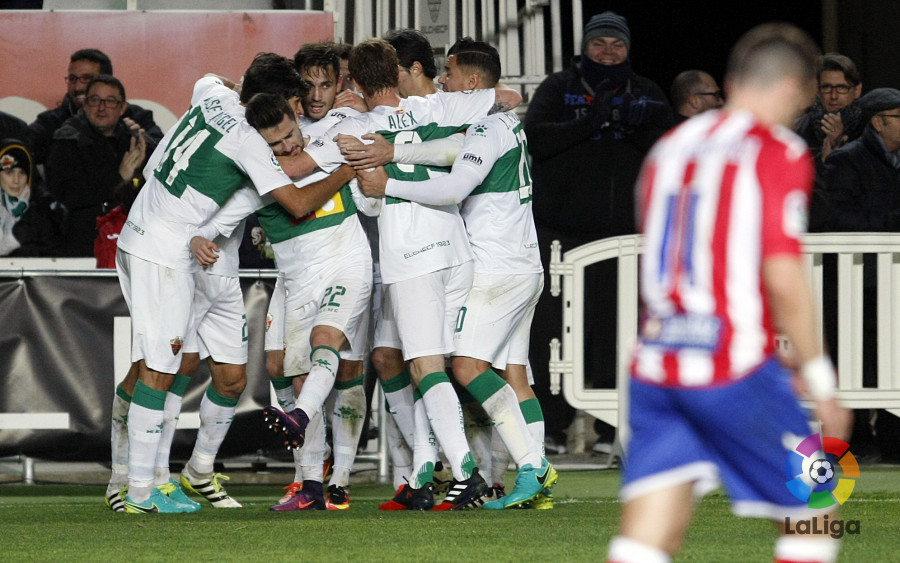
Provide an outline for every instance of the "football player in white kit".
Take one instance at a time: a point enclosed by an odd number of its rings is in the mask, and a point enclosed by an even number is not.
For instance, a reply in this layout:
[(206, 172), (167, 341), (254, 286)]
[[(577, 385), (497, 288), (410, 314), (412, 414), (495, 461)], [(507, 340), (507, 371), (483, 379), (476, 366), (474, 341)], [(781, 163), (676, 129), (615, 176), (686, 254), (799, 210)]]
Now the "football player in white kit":
[[(431, 493), (435, 448), (427, 444), (420, 450), (419, 435), (430, 417), (434, 432), (448, 458), (456, 481), (439, 509), (455, 509), (467, 506), (481, 496), (487, 488), (472, 459), (461, 423), (459, 402), (444, 368), (444, 355), (453, 351), (452, 335), (458, 310), (471, 284), (472, 258), (464, 226), (455, 205), (432, 207), (392, 198), (386, 200), (379, 218), (380, 254), (382, 280), (385, 285), (385, 308), (389, 308), (396, 322), (405, 358), (411, 361), (411, 374), (421, 399), (423, 417), (416, 419), (415, 457), (422, 453), (430, 459), (413, 462), (420, 470), (416, 476), (416, 489), (421, 492), (411, 502), (411, 509), (431, 509), (434, 503)], [(339, 132), (359, 137), (369, 132), (379, 132), (394, 142), (413, 142), (443, 137), (461, 130), (480, 117), (495, 111), (505, 111), (521, 101), (521, 95), (508, 89), (485, 90), (473, 93), (445, 94), (402, 100), (397, 91), (398, 60), (393, 48), (383, 40), (369, 39), (354, 47), (350, 56), (350, 71), (371, 111), (358, 117), (345, 119), (323, 137), (311, 143), (307, 151), (324, 171), (332, 170), (346, 161), (333, 139)], [(292, 439), (303, 436), (306, 414), (300, 409), (284, 414), (276, 409), (272, 411)], [(425, 166), (392, 166), (389, 174), (411, 179), (423, 179), (431, 173)]]
[[(296, 214), (305, 215), (328, 199), (320, 193), (342, 178), (330, 178), (319, 187), (300, 194), (260, 135), (246, 123), (240, 97), (222, 79), (208, 75), (195, 84), (191, 108), (165, 136), (145, 169), (146, 184), (138, 195), (118, 241), (117, 266), (121, 287), (132, 317), (132, 361), (137, 364), (138, 377), (128, 415), (129, 457), (129, 487), (125, 502), (125, 511), (140, 513), (166, 513), (183, 511), (165, 493), (154, 487), (154, 467), (164, 415), (165, 395), (180, 365), (183, 345), (190, 327), (197, 266), (191, 254), (189, 235), (194, 227), (205, 222), (240, 187), (249, 182), (261, 193), (268, 193)], [(294, 99), (300, 94), (300, 79), (289, 60), (275, 54), (258, 55), (245, 74), (242, 93), (246, 99), (260, 91), (273, 91)], [(308, 167), (304, 158), (283, 162), (293, 170)], [(212, 479), (213, 474), (195, 476)]]
[[(249, 190), (241, 190), (205, 225), (196, 231), (196, 235), (207, 239), (214, 234), (227, 235), (238, 221), (254, 209), (272, 245), (278, 266), (284, 276), (285, 298), (283, 311), (273, 311), (274, 316), (283, 315), (285, 339), (284, 377), (307, 377), (294, 402), (309, 415), (308, 440), (285, 443), (293, 448), (303, 447), (300, 462), (303, 468), (302, 489), (285, 502), (271, 507), (275, 511), (325, 509), (327, 504), (323, 492), (322, 464), (325, 440), (322, 406), (334, 386), (349, 388), (351, 383), (361, 391), (359, 368), (365, 352), (372, 265), (367, 241), (357, 218), (355, 198), (346, 183), (327, 203), (314, 212), (298, 218), (287, 213), (280, 205)], [(247, 103), (247, 119), (279, 154), (302, 150), (302, 138), (297, 122), (285, 99), (260, 93)], [(353, 454), (342, 460), (333, 478), (339, 479), (337, 487), (347, 487)], [(327, 175), (318, 171), (296, 183), (301, 189)], [(340, 505), (334, 509), (348, 508), (349, 500), (345, 490)], [(354, 452), (358, 437), (358, 430), (351, 439)], [(351, 367), (339, 373), (339, 365), (347, 363)], [(363, 417), (358, 416), (349, 422), (360, 424)], [(351, 446), (341, 443), (341, 454)]]
[[(528, 387), (526, 370), (531, 319), (542, 285), (542, 271), (531, 210), (531, 182), (525, 138), (520, 121), (511, 111), (486, 116), (468, 128), (463, 145), (450, 174), (423, 181), (403, 181), (389, 178), (382, 168), (370, 172), (358, 171), (360, 185), (366, 195), (394, 197), (430, 205), (462, 204), (460, 210), (474, 254), (474, 283), (459, 314), (454, 337), (453, 375), (484, 408), (519, 468), (515, 489), (504, 497), (485, 503), (484, 508), (510, 508), (534, 500), (557, 480), (556, 472), (542, 454), (542, 437), (530, 434), (515, 391), (493, 369), (505, 371), (521, 385)], [(448, 59), (440, 81), (447, 93), (493, 87), (500, 78), (500, 61), (498, 52), (488, 44), (464, 38), (448, 50)]]
[[(331, 471), (324, 505), (331, 511), (350, 507), (347, 488), (366, 412), (366, 401), (363, 386), (363, 362), (343, 356), (340, 362), (334, 390), (327, 403), (331, 417), (333, 462), (329, 462)], [(294, 64), (300, 74), (310, 85), (309, 93), (302, 99), (303, 115), (298, 118), (304, 141), (324, 133), (333, 125), (348, 115), (355, 115), (359, 112), (349, 107), (333, 109), (341, 85), (340, 60), (332, 43), (303, 44), (294, 57)], [(267, 315), (266, 343), (267, 363), (280, 408), (292, 411), (295, 398), (301, 391), (305, 377), (287, 377), (283, 367), (284, 348), (284, 274), (278, 278)], [(277, 504), (286, 505), (301, 490), (305, 475), (321, 482), (324, 452), (320, 446), (325, 438), (307, 437), (303, 446), (291, 449), (295, 462), (295, 477)], [(276, 155), (295, 150), (295, 146), (287, 147), (280, 142), (271, 144)], [(290, 507), (300, 507), (295, 501)], [(329, 477), (327, 468), (323, 477)]]

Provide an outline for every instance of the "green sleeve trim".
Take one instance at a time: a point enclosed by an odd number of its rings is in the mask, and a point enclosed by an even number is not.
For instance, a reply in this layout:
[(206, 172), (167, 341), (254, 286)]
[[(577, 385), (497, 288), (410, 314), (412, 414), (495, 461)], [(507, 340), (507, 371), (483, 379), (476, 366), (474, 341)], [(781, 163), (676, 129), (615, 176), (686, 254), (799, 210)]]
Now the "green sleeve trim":
[(487, 371), (478, 376), (469, 383), (466, 388), (478, 402), (483, 403), (494, 394), (505, 386), (506, 382), (490, 368)]
[(385, 393), (389, 393), (398, 391), (410, 385), (411, 381), (411, 375), (408, 369), (404, 369), (400, 374), (390, 379), (381, 381), (382, 388)]
[(137, 405), (153, 410), (164, 411), (165, 400), (167, 391), (158, 390), (150, 387), (139, 380), (136, 385), (133, 393), (132, 402)]
[(413, 390), (413, 395), (414, 403), (422, 398), (422, 394), (418, 388), (417, 388)]
[(180, 397), (184, 397), (188, 386), (191, 380), (191, 377), (183, 374), (175, 374), (173, 383), (169, 388), (168, 392), (175, 394)]
[(444, 382), (449, 384), (450, 380), (448, 376), (445, 372), (435, 372), (425, 376), (418, 385), (418, 389), (422, 395), (423, 395), (434, 386)]
[(233, 398), (225, 397), (217, 393), (211, 384), (207, 387), (206, 396), (215, 404), (224, 407), (235, 407), (238, 402), (238, 398)]
[(540, 404), (537, 398), (531, 398), (519, 403), (524, 419), (527, 424), (538, 422), (543, 422), (544, 420), (542, 409)]
[(334, 385), (335, 389), (344, 390), (352, 388), (358, 386), (362, 386), (364, 382), (364, 375), (360, 375), (360, 376), (352, 380), (344, 382), (336, 381)]
[(130, 403), (132, 400), (132, 396), (126, 392), (124, 390), (121, 383), (116, 387), (116, 394), (125, 401)]
[(270, 381), (272, 385), (275, 390), (280, 390), (292, 387), (293, 383), (294, 376), (285, 377), (271, 378)]

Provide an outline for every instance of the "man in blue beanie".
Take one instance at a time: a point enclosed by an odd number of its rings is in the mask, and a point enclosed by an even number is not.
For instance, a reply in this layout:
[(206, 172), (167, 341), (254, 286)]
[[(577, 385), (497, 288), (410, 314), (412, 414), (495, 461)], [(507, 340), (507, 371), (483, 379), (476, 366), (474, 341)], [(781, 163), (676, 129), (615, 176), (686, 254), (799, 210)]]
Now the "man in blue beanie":
[[(549, 272), (550, 243), (559, 239), (564, 252), (597, 239), (635, 233), (634, 185), (646, 150), (673, 124), (673, 114), (663, 91), (653, 82), (631, 71), (631, 31), (625, 18), (609, 10), (593, 16), (584, 27), (580, 53), (569, 68), (548, 77), (535, 92), (523, 122), (533, 163), (534, 215), (545, 273)], [(610, 261), (590, 267), (586, 274), (585, 342), (586, 378), (597, 387), (614, 387), (616, 369), (616, 264)], [(531, 363), (535, 378), (535, 391), (545, 410), (548, 448), (565, 437), (561, 434), (571, 421), (575, 411), (560, 396), (549, 394), (549, 340), (562, 334), (560, 301), (549, 295), (550, 282), (547, 278), (532, 326)], [(601, 438), (596, 450), (608, 452), (613, 430), (605, 424), (598, 428)]]

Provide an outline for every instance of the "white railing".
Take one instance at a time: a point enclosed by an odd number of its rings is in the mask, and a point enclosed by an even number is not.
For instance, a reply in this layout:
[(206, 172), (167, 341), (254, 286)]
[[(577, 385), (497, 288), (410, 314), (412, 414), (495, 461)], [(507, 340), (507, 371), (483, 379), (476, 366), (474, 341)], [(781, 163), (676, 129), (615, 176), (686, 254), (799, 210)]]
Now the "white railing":
[[(552, 393), (562, 393), (570, 405), (617, 427), (621, 442), (627, 437), (627, 402), (629, 355), (638, 330), (638, 257), (642, 250), (642, 239), (637, 234), (600, 240), (563, 252), (557, 240), (552, 243), (550, 269), (552, 294), (563, 298), (563, 328), (561, 339), (552, 339), (550, 369)], [(809, 234), (804, 237), (804, 260), (812, 287), (820, 326), (823, 319), (823, 254), (837, 255), (837, 337), (839, 397), (847, 407), (857, 409), (880, 408), (900, 417), (900, 234), (841, 233), (837, 234)], [(617, 347), (617, 389), (592, 389), (586, 385), (584, 359), (584, 269), (592, 263), (618, 258)], [(863, 254), (875, 254), (877, 262), (877, 387), (863, 387)]]

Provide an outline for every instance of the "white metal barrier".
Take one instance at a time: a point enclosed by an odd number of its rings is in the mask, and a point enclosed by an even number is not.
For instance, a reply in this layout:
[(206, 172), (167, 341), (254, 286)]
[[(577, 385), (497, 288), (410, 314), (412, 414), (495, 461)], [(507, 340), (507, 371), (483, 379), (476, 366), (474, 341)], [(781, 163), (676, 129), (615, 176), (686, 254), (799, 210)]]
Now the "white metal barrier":
[[(552, 339), (550, 369), (552, 393), (562, 393), (570, 405), (617, 427), (620, 442), (626, 441), (628, 430), (627, 419), (629, 354), (638, 331), (638, 257), (642, 250), (642, 239), (637, 234), (600, 240), (563, 252), (557, 240), (552, 243), (550, 269), (552, 294), (563, 298), (563, 332), (560, 339)], [(813, 290), (819, 324), (823, 319), (823, 254), (837, 255), (838, 371), (839, 397), (848, 408), (860, 409), (879, 408), (900, 417), (900, 234), (862, 233), (804, 235), (804, 261)], [(592, 263), (618, 258), (617, 353), (617, 389), (593, 389), (586, 386), (584, 358), (584, 269)], [(877, 262), (877, 387), (863, 387), (863, 254), (875, 254)]]
[[(0, 257), (0, 278), (22, 278), (30, 276), (79, 277), (115, 277), (115, 270), (97, 270), (95, 258), (36, 258)], [(376, 463), (378, 480), (381, 484), (390, 482), (390, 473), (385, 420), (384, 399), (380, 385), (376, 385), (374, 396), (369, 406), (373, 410), (371, 424), (378, 428), (378, 446), (376, 452), (359, 452), (355, 460)], [(70, 414), (66, 412), (12, 413), (0, 412), (0, 430), (71, 430)], [(112, 379), (114, 389), (124, 378), (130, 363), (131, 333), (131, 317), (115, 317), (114, 322)], [(182, 411), (179, 416), (177, 429), (196, 429), (200, 427), (199, 411)], [(25, 455), (17, 455), (14, 460), (22, 465), (22, 480), (30, 485), (34, 482), (34, 459)], [(240, 270), (241, 278), (274, 279), (277, 273), (273, 270)], [(278, 404), (273, 390), (269, 385), (270, 404)]]

